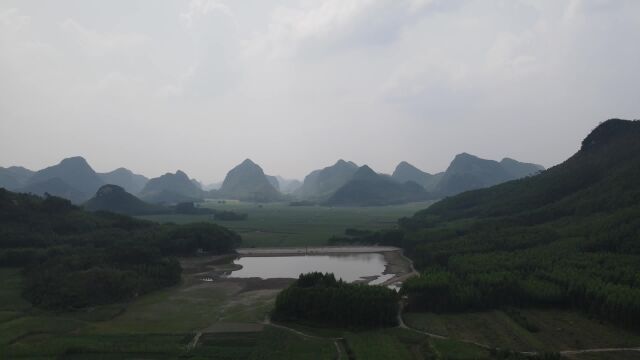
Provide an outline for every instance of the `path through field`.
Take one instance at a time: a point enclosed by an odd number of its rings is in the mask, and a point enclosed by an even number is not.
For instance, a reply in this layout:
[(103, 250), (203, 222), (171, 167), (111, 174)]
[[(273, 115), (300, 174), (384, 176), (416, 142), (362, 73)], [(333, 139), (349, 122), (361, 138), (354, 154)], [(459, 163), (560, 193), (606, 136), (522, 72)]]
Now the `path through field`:
[[(453, 340), (475, 345), (485, 349), (493, 349), (489, 345), (467, 340), (452, 338), (437, 334), (426, 332), (407, 326), (403, 320), (402, 316), (402, 312), (404, 305), (401, 301), (398, 314), (398, 327), (410, 330), (427, 336), (432, 338), (444, 340)], [(635, 347), (633, 348), (599, 348), (575, 350), (564, 350), (557, 352), (562, 355), (572, 355), (588, 353), (597, 353), (614, 352), (631, 351), (640, 352), (640, 347)], [(529, 355), (537, 355), (540, 353), (533, 351), (521, 351), (520, 354)]]
[(340, 360), (343, 358), (342, 349), (339, 342), (344, 340), (343, 338), (327, 337), (322, 337), (309, 334), (303, 332), (283, 325), (277, 324), (272, 323), (268, 315), (264, 318), (263, 324), (266, 326), (270, 326), (289, 331), (303, 337), (314, 339), (325, 340), (332, 340), (336, 349), (336, 359)]

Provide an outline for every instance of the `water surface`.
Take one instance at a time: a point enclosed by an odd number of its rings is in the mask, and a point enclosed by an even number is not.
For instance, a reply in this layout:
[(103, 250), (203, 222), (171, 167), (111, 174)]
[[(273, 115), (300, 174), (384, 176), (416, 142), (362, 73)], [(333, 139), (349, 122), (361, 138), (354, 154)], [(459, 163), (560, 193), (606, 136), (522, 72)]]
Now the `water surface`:
[(279, 256), (253, 257), (241, 257), (233, 262), (242, 265), (242, 269), (232, 272), (230, 277), (243, 278), (257, 277), (265, 279), (270, 278), (297, 278), (302, 273), (314, 272), (333, 273), (336, 277), (348, 282), (352, 282), (367, 277), (388, 276), (382, 275), (385, 269), (386, 262), (382, 254), (374, 253), (363, 253), (359, 254), (337, 255)]

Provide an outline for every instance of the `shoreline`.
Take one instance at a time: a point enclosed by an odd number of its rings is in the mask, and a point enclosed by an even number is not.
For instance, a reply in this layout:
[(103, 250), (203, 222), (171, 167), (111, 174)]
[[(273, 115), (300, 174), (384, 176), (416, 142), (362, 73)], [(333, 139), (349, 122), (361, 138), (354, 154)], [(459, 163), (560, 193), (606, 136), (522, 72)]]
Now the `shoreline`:
[(376, 253), (382, 255), (385, 261), (384, 271), (379, 275), (367, 276), (355, 282), (370, 284), (386, 274), (393, 276), (377, 284), (382, 286), (397, 285), (417, 274), (410, 259), (405, 256), (400, 248), (388, 246), (320, 246), (318, 247), (294, 247), (272, 248), (238, 248), (235, 253), (221, 255), (192, 258), (182, 258), (181, 263), (186, 273), (195, 276), (203, 276), (213, 279), (227, 278), (233, 271), (239, 270), (243, 266), (233, 263), (233, 259), (243, 257), (263, 257), (337, 255), (372, 254)]
[(236, 249), (237, 255), (244, 257), (255, 257), (278, 256), (294, 256), (317, 255), (328, 255), (374, 253), (384, 253), (398, 251), (402, 249), (389, 246), (320, 246), (318, 247), (293, 247), (271, 248), (242, 248)]

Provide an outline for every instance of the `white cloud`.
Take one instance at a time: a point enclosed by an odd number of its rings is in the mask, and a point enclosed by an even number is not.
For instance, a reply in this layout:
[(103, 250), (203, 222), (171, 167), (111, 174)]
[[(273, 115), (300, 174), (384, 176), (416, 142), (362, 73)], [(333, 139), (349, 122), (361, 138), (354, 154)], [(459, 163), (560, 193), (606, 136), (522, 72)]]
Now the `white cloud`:
[(219, 12), (227, 16), (232, 17), (232, 11), (222, 0), (192, 0), (189, 4), (188, 9), (180, 14), (180, 17), (184, 22), (187, 27), (191, 28), (197, 20), (213, 12)]
[(73, 39), (88, 54), (92, 56), (103, 56), (111, 54), (115, 52), (119, 55), (126, 51), (130, 51), (144, 45), (147, 40), (147, 36), (139, 33), (99, 32), (86, 28), (73, 19), (69, 18), (60, 24), (61, 29)]

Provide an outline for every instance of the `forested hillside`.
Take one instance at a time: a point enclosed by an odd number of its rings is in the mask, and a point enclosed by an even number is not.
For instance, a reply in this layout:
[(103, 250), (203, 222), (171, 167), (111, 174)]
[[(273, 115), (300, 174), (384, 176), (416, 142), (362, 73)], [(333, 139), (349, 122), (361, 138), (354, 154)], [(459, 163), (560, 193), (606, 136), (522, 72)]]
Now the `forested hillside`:
[(101, 187), (93, 198), (89, 199), (83, 206), (87, 211), (107, 211), (120, 214), (131, 215), (159, 214), (169, 212), (168, 209), (159, 205), (147, 203), (141, 200), (129, 193), (123, 188), (117, 185), (108, 184)]
[(392, 242), (403, 247), (424, 274), (404, 283), (403, 292), (409, 295), (410, 308), (433, 311), (459, 311), (475, 309), (487, 309), (510, 305), (531, 306), (576, 307), (595, 315), (605, 317), (619, 323), (637, 327), (640, 322), (640, 122), (613, 119), (601, 124), (583, 141), (581, 149), (567, 161), (536, 176), (509, 182), (487, 189), (468, 192), (442, 201), (410, 218), (401, 219), (402, 234), (394, 238)]
[(207, 223), (196, 223), (188, 225), (163, 225), (105, 212), (91, 213), (71, 204), (68, 200), (56, 197), (41, 198), (33, 195), (16, 194), (0, 188), (0, 267), (23, 267), (25, 272), (24, 296), (35, 305), (53, 309), (76, 308), (127, 300), (150, 291), (175, 284), (180, 280), (181, 268), (174, 256), (193, 255), (200, 250), (214, 254), (232, 252), (241, 240), (238, 235), (222, 227)]

